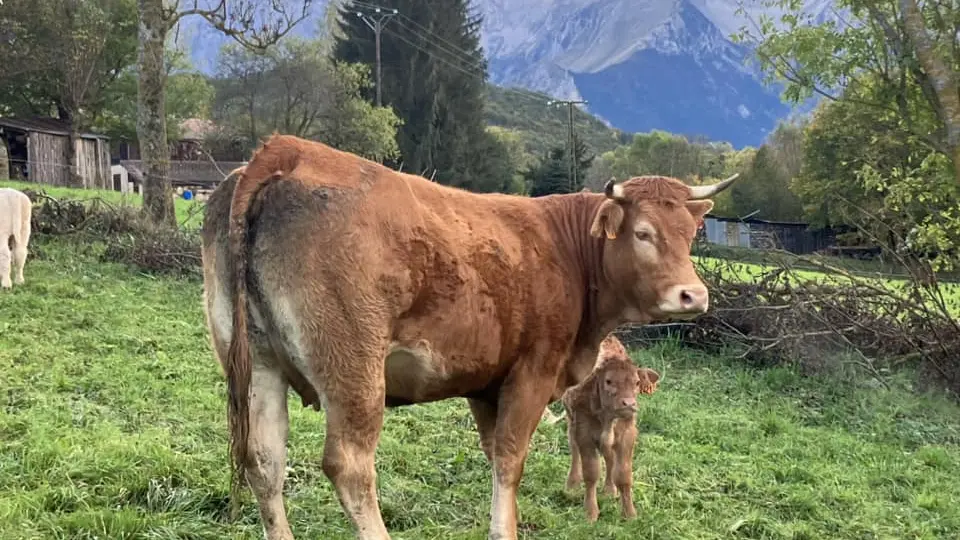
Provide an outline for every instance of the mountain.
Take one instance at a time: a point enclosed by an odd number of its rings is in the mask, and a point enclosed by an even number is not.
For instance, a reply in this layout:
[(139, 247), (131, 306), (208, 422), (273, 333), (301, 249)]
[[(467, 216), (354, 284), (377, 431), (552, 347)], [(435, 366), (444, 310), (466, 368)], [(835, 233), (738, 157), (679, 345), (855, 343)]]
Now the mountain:
[[(735, 13), (742, 2), (754, 21), (763, 13), (776, 16), (776, 11), (762, 5), (764, 0), (474, 0), (474, 8), (483, 16), (482, 43), (488, 59), (490, 81), (496, 85), (523, 88), (562, 99), (586, 99), (586, 110), (624, 132), (644, 132), (655, 129), (731, 142), (736, 148), (760, 144), (778, 121), (796, 113), (779, 99), (780, 88), (764, 86), (749, 48), (732, 42), (730, 37), (750, 21)], [(202, 20), (184, 19), (182, 41), (191, 51), (191, 56), (201, 71), (215, 72), (217, 51), (229, 39), (208, 28)], [(295, 28), (294, 35), (315, 35), (322, 26), (327, 0), (315, 1), (312, 16)], [(803, 8), (818, 21), (832, 16), (832, 0), (808, 0)], [(411, 26), (409, 22), (396, 17), (387, 24)], [(389, 34), (384, 36), (384, 46), (389, 46)], [(810, 110), (812, 102), (801, 109)]]
[[(483, 46), (489, 58), (491, 82), (499, 85), (518, 86), (567, 99), (586, 99), (588, 110), (627, 132), (643, 132), (655, 129), (728, 141), (736, 147), (760, 144), (777, 123), (792, 112), (779, 98), (780, 88), (764, 86), (755, 64), (750, 63), (751, 49), (732, 42), (730, 36), (750, 21), (736, 13), (740, 0), (479, 0), (476, 5), (484, 17)], [(818, 20), (830, 16), (831, 0), (806, 1), (804, 9)], [(745, 0), (745, 8), (756, 21), (762, 12), (776, 17), (776, 11), (762, 5), (761, 0)]]

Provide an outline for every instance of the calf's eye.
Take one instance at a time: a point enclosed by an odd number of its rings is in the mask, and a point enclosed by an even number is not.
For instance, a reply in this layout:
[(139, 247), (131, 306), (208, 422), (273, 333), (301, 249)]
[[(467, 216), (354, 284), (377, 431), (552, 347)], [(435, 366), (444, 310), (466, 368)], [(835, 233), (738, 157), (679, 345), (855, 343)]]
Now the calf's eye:
[(647, 231), (643, 230), (639, 230), (634, 232), (637, 239), (641, 241), (648, 242), (652, 240), (652, 235)]

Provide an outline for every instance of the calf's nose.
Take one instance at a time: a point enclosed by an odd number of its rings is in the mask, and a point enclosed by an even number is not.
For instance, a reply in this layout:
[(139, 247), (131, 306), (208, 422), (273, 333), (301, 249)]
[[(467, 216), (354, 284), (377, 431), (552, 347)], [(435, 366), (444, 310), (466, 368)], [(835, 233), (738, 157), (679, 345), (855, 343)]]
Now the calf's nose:
[(660, 303), (660, 310), (668, 315), (679, 316), (693, 316), (701, 314), (707, 311), (709, 302), (709, 297), (707, 288), (701, 284), (689, 285), (676, 285), (669, 288)]
[(636, 398), (632, 397), (628, 398), (623, 398), (622, 401), (622, 406), (625, 407), (633, 408), (635, 407), (637, 403)]

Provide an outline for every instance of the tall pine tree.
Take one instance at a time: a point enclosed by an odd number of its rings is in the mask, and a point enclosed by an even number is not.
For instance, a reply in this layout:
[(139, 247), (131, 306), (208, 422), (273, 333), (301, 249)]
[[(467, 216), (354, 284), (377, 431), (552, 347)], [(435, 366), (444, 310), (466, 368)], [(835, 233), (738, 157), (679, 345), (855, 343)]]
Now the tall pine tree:
[(530, 169), (525, 175), (531, 196), (536, 197), (553, 194), (571, 193), (580, 191), (583, 187), (587, 172), (593, 162), (595, 156), (587, 156), (587, 146), (580, 138), (575, 135), (575, 158), (578, 164), (577, 181), (575, 185), (571, 186), (569, 151), (568, 146), (558, 146), (550, 149), (538, 165)]
[[(377, 5), (399, 11), (385, 25), (381, 35), (382, 104), (392, 107), (403, 122), (397, 136), (404, 171), (434, 177), (436, 181), (477, 191), (499, 191), (509, 182), (509, 157), (501, 142), (485, 130), (484, 103), (486, 64), (480, 44), (480, 16), (471, 11), (466, 0), (384, 0)], [(337, 60), (365, 63), (375, 70), (375, 33), (358, 13), (378, 17), (367, 7), (370, 3), (349, 1), (342, 6), (334, 55)], [(369, 98), (373, 99), (375, 92), (371, 88)]]

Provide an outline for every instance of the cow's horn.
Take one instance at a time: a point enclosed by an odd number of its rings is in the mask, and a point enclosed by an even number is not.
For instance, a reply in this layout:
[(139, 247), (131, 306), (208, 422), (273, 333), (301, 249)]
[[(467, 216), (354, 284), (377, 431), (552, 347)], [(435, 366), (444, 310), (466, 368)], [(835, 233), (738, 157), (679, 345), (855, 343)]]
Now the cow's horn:
[(604, 192), (606, 197), (612, 199), (620, 201), (624, 199), (623, 189), (621, 185), (615, 183), (616, 181), (615, 177), (611, 177), (605, 185), (604, 188)]
[(690, 199), (705, 199), (713, 196), (727, 188), (738, 178), (739, 173), (736, 173), (724, 180), (715, 184), (699, 186), (690, 186), (691, 194)]

